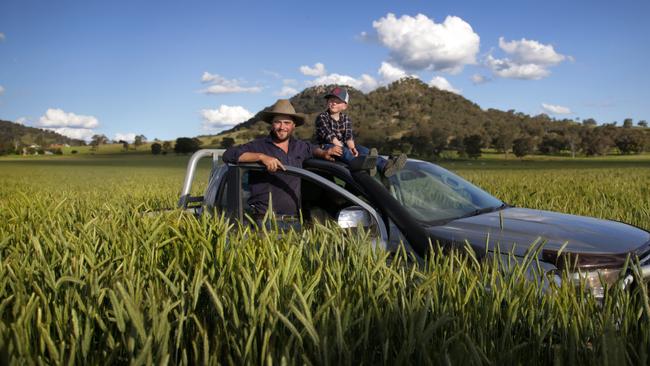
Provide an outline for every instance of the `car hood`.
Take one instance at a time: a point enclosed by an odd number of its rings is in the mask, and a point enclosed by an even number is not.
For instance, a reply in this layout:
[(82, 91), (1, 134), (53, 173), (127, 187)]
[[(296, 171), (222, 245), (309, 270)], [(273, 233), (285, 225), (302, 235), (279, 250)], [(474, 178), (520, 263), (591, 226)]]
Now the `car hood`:
[(629, 253), (642, 254), (650, 242), (650, 232), (619, 222), (547, 211), (519, 208), (507, 208), (500, 211), (454, 220), (444, 225), (428, 227), (428, 231), (437, 240), (459, 244), (467, 241), (476, 249), (488, 247), (491, 252), (498, 247), (502, 253), (511, 251), (517, 255), (523, 255), (533, 245), (541, 243), (546, 254), (555, 253), (564, 246), (563, 252), (595, 257), (615, 256), (624, 257)]

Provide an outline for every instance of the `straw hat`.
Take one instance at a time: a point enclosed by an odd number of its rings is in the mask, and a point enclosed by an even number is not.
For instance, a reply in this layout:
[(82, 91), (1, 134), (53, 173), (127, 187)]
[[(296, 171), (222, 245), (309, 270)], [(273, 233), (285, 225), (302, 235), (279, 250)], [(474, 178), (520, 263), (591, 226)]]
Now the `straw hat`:
[(271, 123), (274, 116), (281, 115), (290, 116), (294, 121), (296, 126), (304, 125), (305, 119), (305, 115), (301, 113), (297, 113), (291, 103), (288, 99), (279, 99), (271, 108), (270, 110), (264, 111), (259, 113), (259, 118), (268, 123)]

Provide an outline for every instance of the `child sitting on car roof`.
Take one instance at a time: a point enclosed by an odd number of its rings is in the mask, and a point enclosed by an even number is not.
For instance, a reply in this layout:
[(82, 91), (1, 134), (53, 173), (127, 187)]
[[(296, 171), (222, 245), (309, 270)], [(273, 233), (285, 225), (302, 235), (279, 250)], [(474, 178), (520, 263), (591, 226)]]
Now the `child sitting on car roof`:
[(342, 147), (342, 155), (336, 159), (349, 164), (353, 159), (359, 156), (369, 156), (377, 158), (377, 164), (375, 168), (371, 169), (371, 175), (374, 175), (378, 169), (385, 177), (390, 177), (403, 168), (406, 162), (407, 158), (405, 154), (401, 154), (388, 160), (378, 156), (376, 148), (369, 149), (364, 146), (355, 144), (353, 135), (351, 122), (347, 114), (341, 113), (348, 108), (349, 98), (348, 90), (346, 88), (337, 86), (325, 95), (327, 106), (327, 110), (319, 114), (315, 120), (316, 134), (316, 141), (324, 150), (336, 146)]

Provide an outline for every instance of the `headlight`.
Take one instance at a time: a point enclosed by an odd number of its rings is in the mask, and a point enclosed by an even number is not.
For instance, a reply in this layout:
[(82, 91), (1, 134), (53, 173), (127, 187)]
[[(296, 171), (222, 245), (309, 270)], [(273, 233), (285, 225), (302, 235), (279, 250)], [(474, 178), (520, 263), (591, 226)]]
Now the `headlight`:
[(617, 284), (625, 288), (633, 281), (633, 277), (630, 275), (625, 276), (624, 278), (620, 279), (620, 269), (597, 269), (599, 270), (587, 271), (582, 271), (571, 273), (570, 278), (574, 285), (580, 286), (583, 280), (584, 282), (585, 288), (589, 290), (595, 298), (602, 299), (605, 294), (605, 285), (609, 288)]

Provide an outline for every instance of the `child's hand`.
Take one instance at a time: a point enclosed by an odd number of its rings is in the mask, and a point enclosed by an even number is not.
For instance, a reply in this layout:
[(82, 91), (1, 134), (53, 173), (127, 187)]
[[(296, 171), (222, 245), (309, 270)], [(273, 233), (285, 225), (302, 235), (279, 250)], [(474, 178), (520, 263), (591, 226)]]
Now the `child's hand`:
[(357, 157), (359, 155), (357, 150), (355, 146), (354, 140), (349, 140), (345, 142), (348, 148), (353, 155), (355, 157)]
[(343, 147), (343, 143), (339, 140), (337, 139), (339, 138), (334, 138), (331, 143), (337, 146), (342, 147)]

